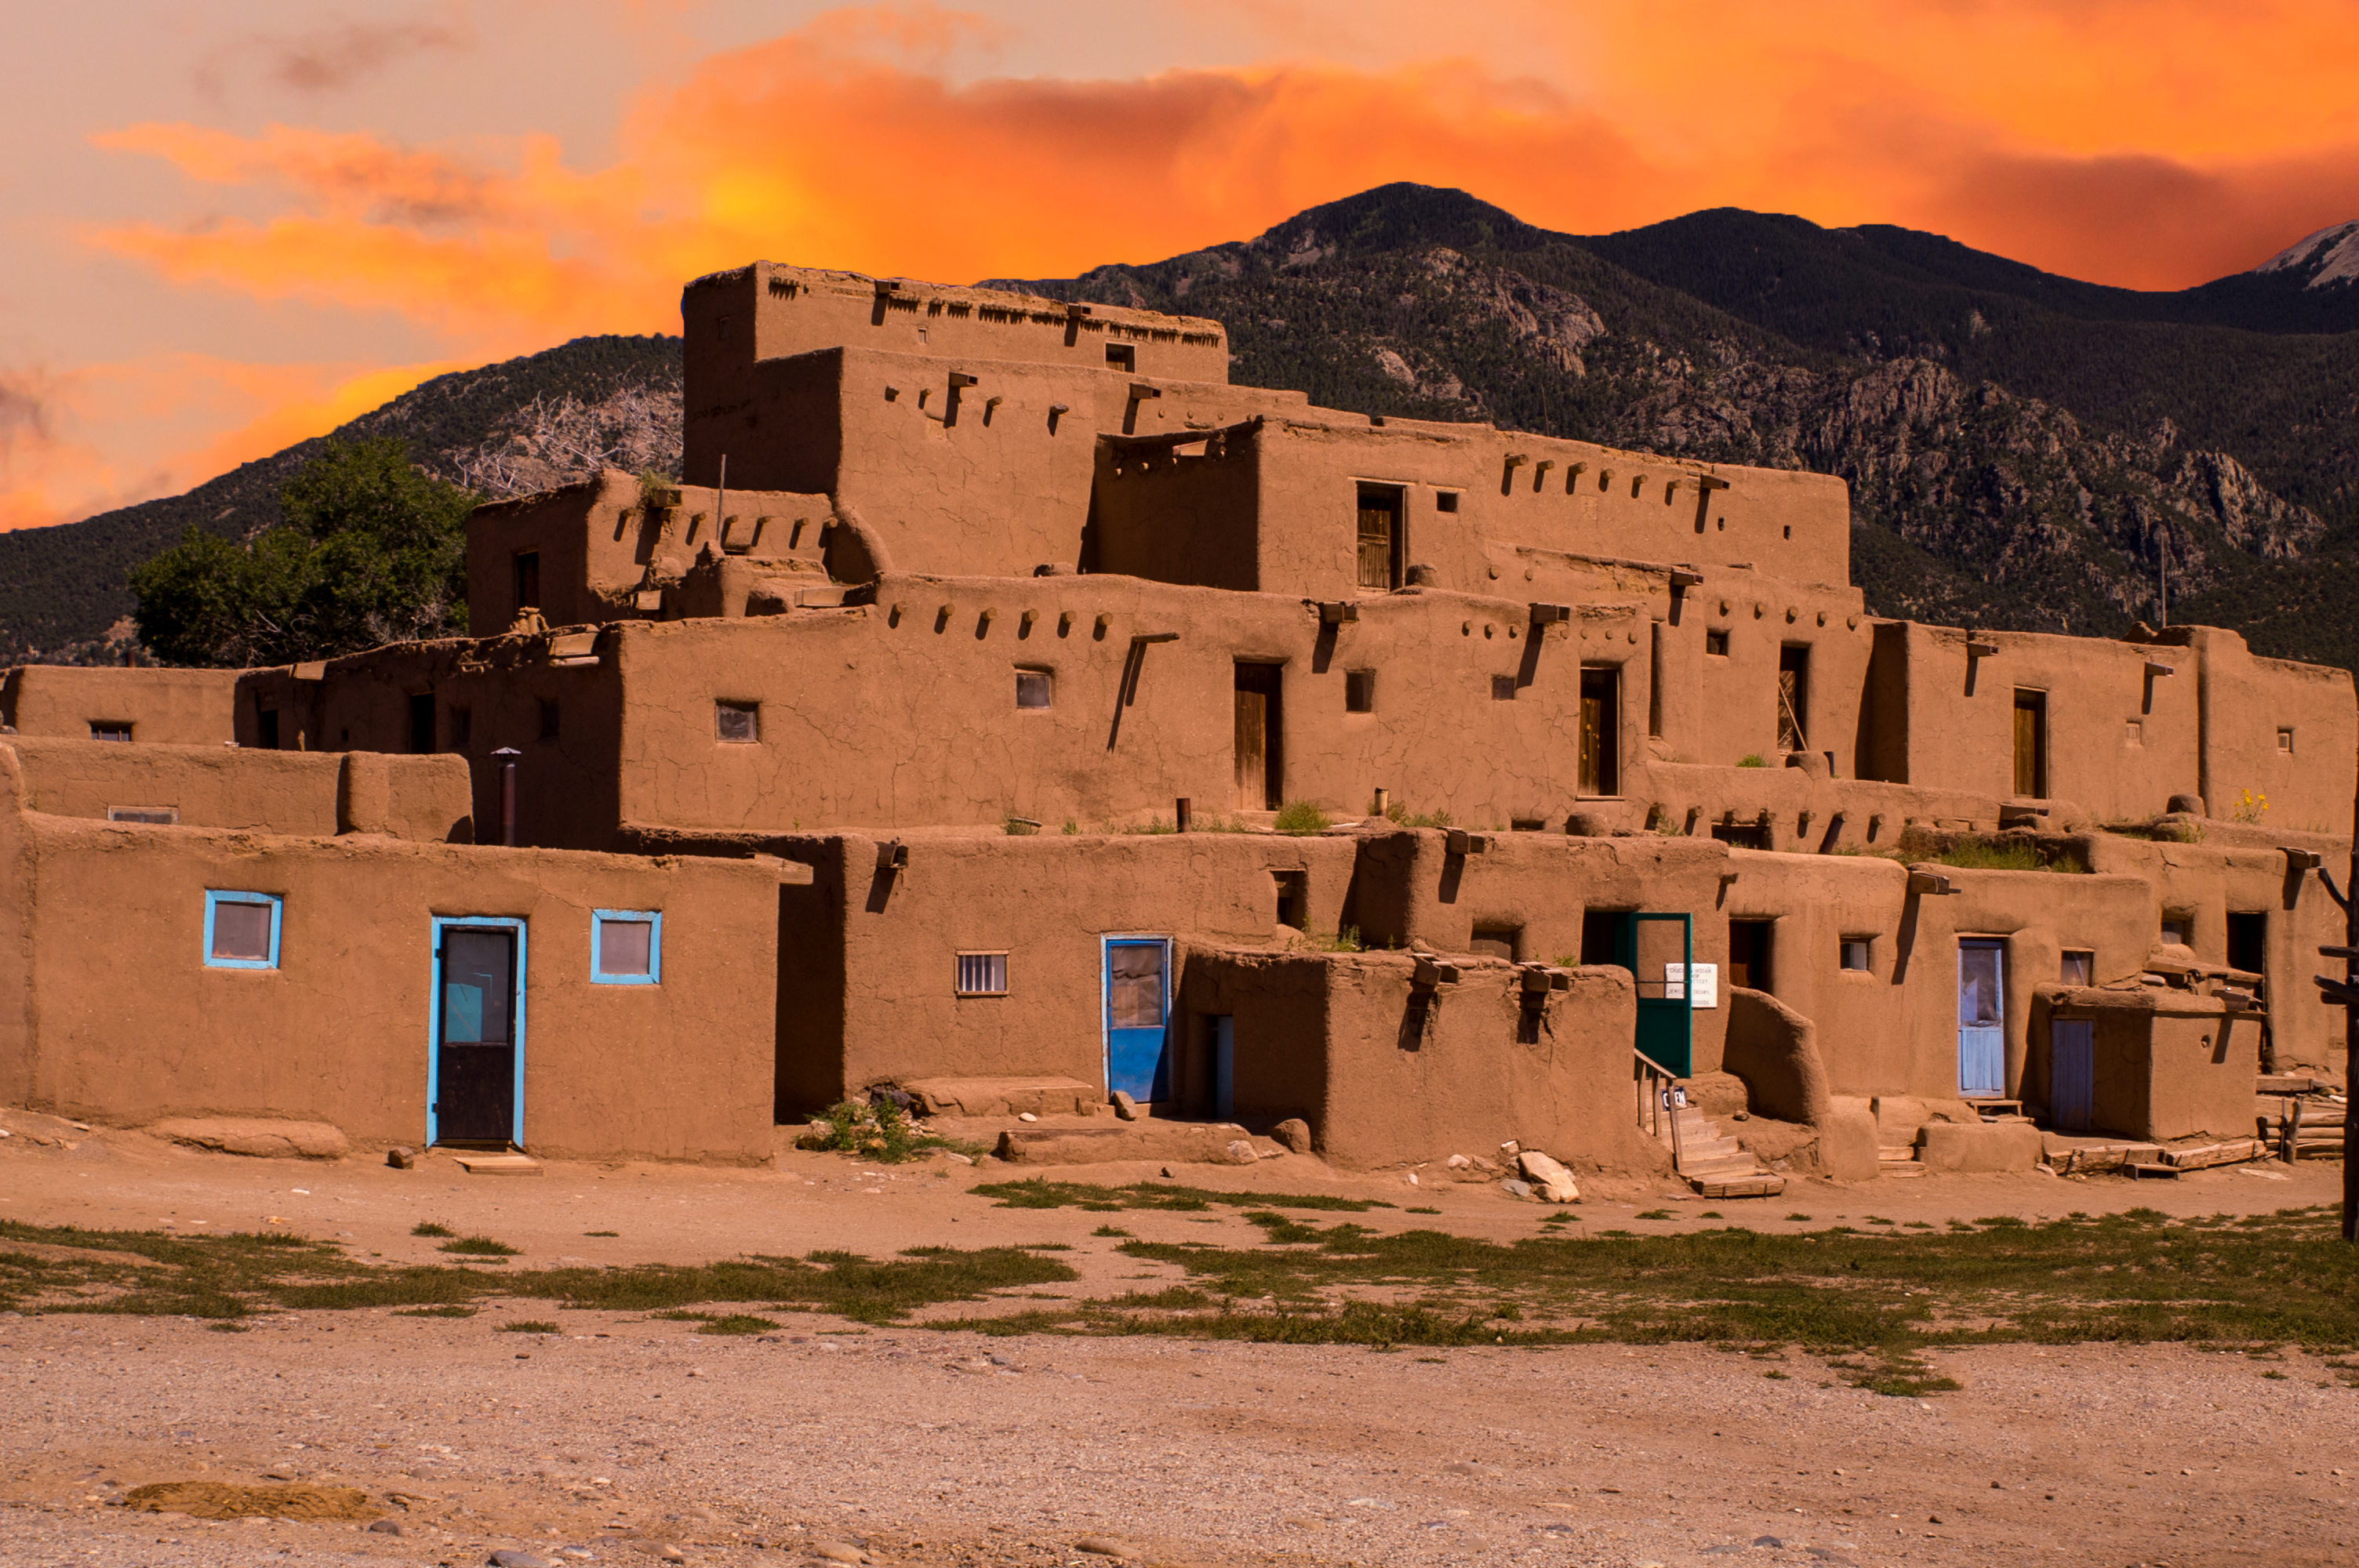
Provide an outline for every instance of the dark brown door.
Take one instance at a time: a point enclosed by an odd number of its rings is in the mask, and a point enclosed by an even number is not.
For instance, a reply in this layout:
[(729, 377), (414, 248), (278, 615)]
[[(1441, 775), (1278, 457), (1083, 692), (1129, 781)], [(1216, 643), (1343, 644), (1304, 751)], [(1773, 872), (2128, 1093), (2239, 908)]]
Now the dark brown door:
[(1807, 751), (1808, 688), (1809, 648), (1790, 645), (1781, 649), (1778, 677), (1778, 749), (1784, 752)]
[(1362, 589), (1388, 590), (1401, 586), (1402, 517), (1401, 491), (1383, 487), (1362, 486), (1358, 497), (1358, 523), (1357, 584)]
[(451, 925), (441, 928), (437, 976), (439, 981), (436, 1068), (433, 1107), (437, 1141), (506, 1144), (515, 1132), (516, 933), (510, 927)]
[(1580, 678), (1580, 721), (1577, 792), (1580, 796), (1614, 796), (1619, 795), (1618, 768), (1618, 668), (1582, 668)]
[(2020, 797), (2042, 799), (2048, 796), (2045, 693), (2020, 689), (2015, 694), (2014, 720), (2014, 794)]
[(1237, 808), (1245, 810), (1275, 810), (1280, 806), (1282, 790), (1280, 689), (1280, 665), (1240, 663), (1234, 665), (1234, 758)]

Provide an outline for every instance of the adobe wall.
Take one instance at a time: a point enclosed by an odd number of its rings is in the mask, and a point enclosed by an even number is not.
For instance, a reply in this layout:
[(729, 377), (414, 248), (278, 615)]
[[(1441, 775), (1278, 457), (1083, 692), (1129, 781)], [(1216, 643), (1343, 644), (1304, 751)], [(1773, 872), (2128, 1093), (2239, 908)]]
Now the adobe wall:
[[(1349, 838), (1231, 834), (1063, 836), (1052, 827), (1041, 836), (983, 838), (943, 834), (907, 838), (908, 869), (895, 876), (878, 872), (875, 839), (861, 836), (768, 839), (766, 846), (815, 870), (811, 885), (780, 890), (778, 1087), (780, 1112), (814, 1109), (878, 1082), (929, 1076), (1059, 1076), (1105, 1087), (1102, 936), (1133, 935), (1172, 936), (1175, 1002), (1203, 944), (1263, 946), (1300, 940), (1278, 921), (1277, 872), (1300, 874), (1309, 897), (1307, 925), (1332, 933), (1353, 873), (1353, 848)], [(957, 953), (1006, 952), (1007, 995), (957, 996), (953, 983)], [(1184, 1104), (1201, 1110), (1212, 1091), (1201, 1042), (1175, 1033), (1175, 1082)]]
[[(362, 1147), (419, 1141), (425, 1130), (432, 916), (479, 914), (527, 920), (525, 1144), (551, 1156), (760, 1161), (769, 1157), (776, 863), (560, 855), (351, 838), (330, 839), (117, 827), (2, 810), (0, 833), (20, 837), (31, 874), (13, 881), (7, 916), (33, 933), (7, 973), (30, 986), (30, 1024), (0, 1070), (13, 1102), (91, 1120), (134, 1126), (168, 1116), (251, 1116), (332, 1121)], [(206, 889), (269, 892), (284, 899), (279, 967), (273, 971), (211, 968), (201, 958)], [(601, 907), (664, 911), (662, 984), (654, 987), (590, 984), (591, 912)]]
[(2260, 820), (2272, 827), (2348, 836), (2354, 831), (2352, 759), (2359, 750), (2359, 719), (2351, 671), (2253, 655), (2238, 634), (2216, 628), (2171, 628), (2158, 634), (2157, 654), (2183, 641), (2199, 657), (2203, 742), (2198, 788), (2212, 817), (2232, 818), (2245, 791), (2267, 800)]
[(1410, 983), (1416, 962), (1408, 954), (1259, 954), (1221, 951), (1198, 954), (1190, 969), (1187, 1005), (1191, 1034), (1204, 1034), (1213, 1015), (1232, 1018), (1236, 1114), (1257, 1124), (1299, 1115), (1310, 1124), (1316, 1149), (1337, 1167), (1354, 1171), (1445, 1159), (1453, 1153), (1495, 1157), (1499, 1144), (1510, 1139), (1559, 1158), (1580, 1172), (1667, 1172), (1668, 1153), (1637, 1130), (1628, 1049), (1636, 1013), (1631, 979), (1618, 968), (1578, 968), (1568, 990), (1549, 992), (1537, 1028), (1526, 1029), (1518, 974), (1504, 962), (1470, 963), (1460, 982), (1419, 995)]
[(133, 743), (221, 744), (234, 739), (232, 703), (240, 671), (144, 667), (28, 665), (9, 669), (0, 680), (0, 720), (21, 735), (90, 740), (95, 727), (130, 726)]
[[(14, 737), (0, 743), (19, 759), (26, 809), (59, 816), (107, 820), (112, 810), (169, 810), (178, 825), (325, 836), (343, 831), (371, 831), (432, 841), (466, 840), (472, 834), (465, 770), (456, 759), (256, 752), (222, 746), (125, 746), (109, 742)], [(354, 776), (362, 779), (363, 816), (356, 820), (350, 813)]]
[(32, 986), (34, 859), (28, 835), (25, 832), (24, 784), (21, 758), (13, 747), (0, 747), (0, 890), (5, 890), (0, 900), (0, 1105), (29, 1106), (34, 1090), (34, 1044), (36, 1040)]
[(2092, 1130), (2157, 1141), (2208, 1134), (2217, 1137), (2251, 1136), (2255, 1117), (2254, 1082), (2258, 1070), (2262, 1019), (2231, 1014), (2220, 999), (2147, 986), (2125, 991), (2047, 986), (2038, 995), (2036, 1022), (2042, 1026), (2041, 1048), (2034, 1053), (2032, 1076), (2045, 1096), (2051, 1063), (2043, 1028), (2057, 1019), (2090, 1022), (2093, 1061)]
[[(410, 700), (418, 695), (434, 698), (435, 751), (463, 757), (472, 772), (472, 814), (477, 841), (495, 845), (501, 838), (501, 748), (518, 752), (518, 844), (603, 849), (612, 842), (618, 820), (621, 686), (613, 648), (617, 630), (408, 643), (327, 662), (318, 681), (298, 680), (285, 668), (247, 672), (237, 709), (242, 746), (256, 744), (255, 711), (269, 705), (307, 711), (316, 744), (338, 750), (411, 753)], [(556, 735), (545, 737), (543, 703), (555, 704)]]

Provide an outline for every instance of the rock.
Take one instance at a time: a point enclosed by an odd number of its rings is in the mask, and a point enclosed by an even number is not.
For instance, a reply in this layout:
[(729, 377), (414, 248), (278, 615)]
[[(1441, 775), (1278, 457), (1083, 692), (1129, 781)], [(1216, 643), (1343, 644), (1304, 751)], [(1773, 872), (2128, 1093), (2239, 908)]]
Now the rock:
[(1511, 1178), (1501, 1181), (1499, 1184), (1503, 1191), (1515, 1197), (1527, 1198), (1533, 1196), (1533, 1189), (1529, 1184), (1520, 1180)]
[(859, 1548), (844, 1542), (833, 1541), (817, 1541), (805, 1549), (810, 1555), (825, 1561), (850, 1563), (863, 1563), (869, 1560), (867, 1554)]
[(1093, 1535), (1078, 1539), (1074, 1543), (1075, 1550), (1082, 1552), (1122, 1559), (1138, 1558), (1145, 1555), (1144, 1549), (1121, 1538)]
[(2166, 810), (2170, 814), (2185, 814), (2199, 817), (2206, 816), (2205, 803), (2201, 795), (2181, 794), (2169, 796)]
[(417, 1162), (416, 1151), (407, 1147), (397, 1146), (387, 1151), (386, 1163), (390, 1168), (407, 1170), (414, 1168)]
[(1538, 1196), (1550, 1203), (1567, 1204), (1578, 1201), (1579, 1189), (1571, 1172), (1553, 1158), (1535, 1151), (1525, 1151), (1518, 1154), (1517, 1161), (1522, 1175), (1531, 1183)]
[(663, 1561), (678, 1563), (685, 1561), (685, 1554), (677, 1545), (664, 1544), (655, 1549), (655, 1554)]
[(370, 1532), (398, 1536), (404, 1533), (399, 1523), (390, 1519), (381, 1519), (368, 1525), (366, 1530)]
[(835, 1130), (832, 1123), (815, 1119), (806, 1124), (797, 1134), (794, 1142), (796, 1148), (806, 1150), (824, 1150), (833, 1141)]
[(1249, 1164), (1256, 1162), (1259, 1156), (1249, 1141), (1241, 1139), (1229, 1141), (1224, 1148), (1228, 1162), (1239, 1164)]
[(1290, 1118), (1280, 1122), (1271, 1130), (1270, 1137), (1292, 1152), (1305, 1154), (1311, 1152), (1312, 1146), (1311, 1130), (1308, 1123), (1300, 1118)]
[(1517, 1141), (1510, 1140), (1500, 1143), (1498, 1152), (1502, 1161), (1514, 1162), (1522, 1151)]
[(497, 1550), (490, 1554), (489, 1562), (497, 1568), (559, 1568), (559, 1564), (534, 1552), (519, 1550)]
[(1038, 1119), (1037, 1114), (1027, 1111), (1018, 1113), (1017, 1119), (1022, 1122), (1028, 1123), (1036, 1123)]
[(1116, 1117), (1124, 1121), (1135, 1121), (1140, 1119), (1141, 1110), (1134, 1098), (1125, 1091), (1114, 1090), (1110, 1097)]
[(1445, 1161), (1446, 1167), (1453, 1171), (1461, 1171), (1468, 1169), (1472, 1166), (1472, 1162), (1465, 1155), (1453, 1153)]
[(247, 1118), (209, 1118), (205, 1119), (170, 1119), (152, 1124), (147, 1130), (157, 1136), (189, 1146), (254, 1157), (336, 1159), (349, 1153), (349, 1141), (341, 1130), (328, 1123)]

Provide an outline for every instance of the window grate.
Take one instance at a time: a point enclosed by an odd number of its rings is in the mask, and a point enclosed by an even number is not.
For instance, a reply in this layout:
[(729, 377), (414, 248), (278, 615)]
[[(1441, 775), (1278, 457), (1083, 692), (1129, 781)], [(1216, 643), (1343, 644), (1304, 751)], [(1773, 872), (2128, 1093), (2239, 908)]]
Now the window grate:
[(1007, 953), (1004, 952), (957, 953), (955, 962), (955, 993), (962, 996), (1006, 995), (1007, 991)]

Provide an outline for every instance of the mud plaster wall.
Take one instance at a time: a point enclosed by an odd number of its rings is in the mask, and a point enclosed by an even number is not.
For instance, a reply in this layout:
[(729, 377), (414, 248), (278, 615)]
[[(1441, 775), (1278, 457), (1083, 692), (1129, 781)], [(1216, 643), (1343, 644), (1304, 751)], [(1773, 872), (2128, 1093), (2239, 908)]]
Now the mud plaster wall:
[[(31, 1030), (0, 1079), (25, 1088), (18, 1102), (88, 1119), (136, 1125), (167, 1115), (245, 1115), (332, 1121), (362, 1145), (419, 1141), (425, 1125), (432, 915), (500, 915), (528, 921), (525, 1111), (527, 1147), (550, 1155), (753, 1161), (769, 1156), (776, 866), (756, 862), (652, 860), (406, 844), (387, 839), (272, 838), (184, 828), (114, 827), (11, 812), (8, 829), (29, 839), (32, 865), (9, 901), (38, 933), (30, 950)], [(201, 957), (206, 889), (270, 892), (284, 899), (280, 968), (264, 972), (206, 967)], [(660, 909), (665, 914), (660, 986), (592, 985), (588, 980), (592, 910)]]
[(1502, 962), (1472, 963), (1461, 981), (1419, 996), (1411, 982), (1415, 960), (1406, 954), (1266, 955), (1200, 954), (1190, 977), (1190, 1033), (1202, 1035), (1213, 1015), (1232, 1017), (1236, 1113), (1259, 1123), (1301, 1115), (1324, 1157), (1346, 1170), (1444, 1159), (1452, 1152), (1493, 1156), (1505, 1140), (1545, 1151), (1582, 1171), (1652, 1172), (1668, 1162), (1636, 1129), (1629, 1065), (1636, 994), (1626, 972), (1610, 968), (1579, 969), (1569, 990), (1549, 993), (1532, 1040), (1524, 1040), (1522, 994), (1515, 970)]
[(325, 836), (353, 827), (345, 805), (353, 795), (352, 775), (360, 773), (369, 830), (440, 842), (470, 832), (464, 770), (451, 759), (248, 752), (224, 747), (145, 745), (18, 737), (0, 741), (20, 760), (27, 808), (55, 816), (107, 819), (110, 809), (166, 807), (177, 812), (179, 825)]
[[(991, 839), (925, 835), (907, 840), (908, 869), (896, 877), (876, 872), (875, 841), (864, 837), (775, 844), (788, 857), (815, 864), (813, 885), (781, 889), (782, 939), (798, 951), (783, 972), (810, 991), (812, 1023), (780, 1032), (782, 1109), (812, 1109), (878, 1081), (929, 1076), (1060, 1076), (1105, 1087), (1102, 938), (1112, 934), (1174, 937), (1172, 997), (1180, 996), (1196, 949), (1206, 942), (1259, 946), (1299, 940), (1278, 922), (1277, 872), (1299, 873), (1309, 893), (1308, 925), (1333, 931), (1354, 859), (1350, 839), (1212, 834), (1070, 838), (1049, 835)], [(1007, 954), (1007, 995), (955, 995), (955, 956), (962, 951)], [(1211, 1091), (1201, 1044), (1173, 1033), (1173, 1083), (1183, 1103), (1202, 1108)], [(815, 957), (836, 932), (836, 982)], [(803, 996), (781, 994), (781, 1016), (803, 1007)], [(840, 1034), (825, 1025), (841, 1007)]]
[(0, 747), (0, 886), (7, 892), (0, 900), (0, 1103), (29, 1107), (34, 1090), (32, 981), (33, 934), (31, 909), (35, 887), (31, 845), (24, 827), (24, 784), (20, 756), (13, 748)]
[(2255, 656), (2234, 633), (2203, 627), (2184, 632), (2201, 657), (2200, 700), (2203, 716), (2203, 752), (2198, 789), (2212, 816), (2228, 817), (2235, 813), (2243, 791), (2267, 797), (2263, 822), (2282, 828), (2349, 836), (2354, 830), (2352, 759), (2359, 751), (2359, 716), (2350, 671)]
[(226, 670), (46, 666), (11, 668), (0, 681), (0, 720), (25, 735), (89, 740), (92, 725), (131, 725), (133, 743), (222, 744), (234, 738), (232, 721), (234, 696), (240, 672)]
[(2149, 989), (2114, 993), (2049, 986), (2037, 997), (2035, 1017), (2042, 1039), (2034, 1057), (2034, 1075), (2044, 1088), (2053, 1062), (2047, 1045), (2047, 1025), (2065, 1018), (2093, 1022), (2093, 1129), (2143, 1139), (2166, 1140), (2199, 1135), (2251, 1136), (2256, 1113), (2252, 1085), (2259, 1069), (2260, 1019), (2229, 1014), (2217, 999)]
[[(1578, 664), (1624, 658), (1640, 647), (1635, 622), (1611, 629), (1585, 658), (1565, 627), (1531, 644), (1524, 605), (1412, 593), (1368, 602), (1357, 624), (1322, 634), (1312, 606), (1107, 578), (942, 581), (892, 577), (871, 607), (738, 621), (621, 627), (614, 635), (628, 701), (619, 773), (627, 820), (723, 830), (999, 822), (1009, 814), (1085, 827), (1170, 811), (1182, 795), (1202, 815), (1236, 809), (1234, 665), (1241, 660), (1280, 664), (1284, 798), (1318, 801), (1345, 817), (1367, 812), (1377, 786), (1416, 810), (1447, 809), (1473, 824), (1566, 814), (1577, 734)], [(714, 700), (759, 703), (763, 739), (756, 746), (718, 741), (712, 716)], [(1020, 711), (1015, 705), (1019, 665), (1052, 675), (1052, 708)], [(1375, 713), (1345, 713), (1346, 671), (1375, 670)], [(1635, 745), (1636, 719), (1625, 711), (1624, 742)], [(1131, 639), (1173, 633), (1178, 641), (1136, 644)]]
[[(1875, 624), (1860, 613), (1857, 590), (1798, 587), (1750, 573), (1707, 571), (1702, 584), (1688, 589), (1656, 627), (1662, 663), (1654, 730), (1673, 762), (1732, 766), (1749, 755), (1780, 762), (1779, 670), (1786, 648), (1807, 650), (1803, 751), (1831, 754), (1835, 776), (1858, 777), (1861, 737), (1874, 732), (1878, 717), (1866, 700)], [(1716, 636), (1724, 637), (1724, 652), (1710, 652)]]

